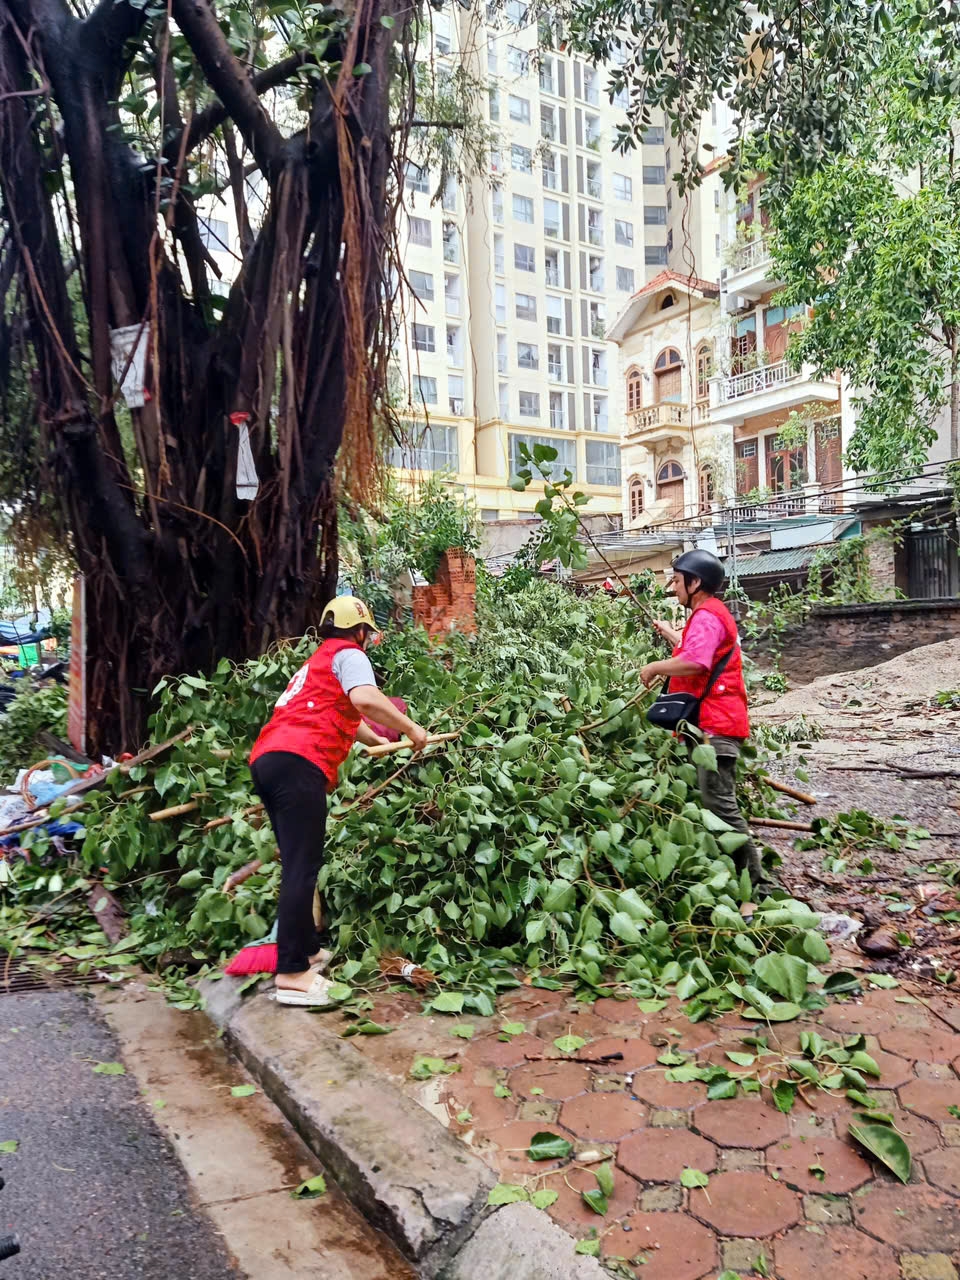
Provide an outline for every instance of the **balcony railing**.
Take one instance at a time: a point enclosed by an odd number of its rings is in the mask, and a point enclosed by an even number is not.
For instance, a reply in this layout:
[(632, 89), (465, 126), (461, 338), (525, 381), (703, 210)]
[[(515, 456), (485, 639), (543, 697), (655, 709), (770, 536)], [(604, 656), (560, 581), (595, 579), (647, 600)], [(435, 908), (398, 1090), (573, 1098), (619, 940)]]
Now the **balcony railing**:
[(604, 339), (606, 332), (606, 321), (598, 317), (591, 318), (590, 328), (592, 337)]
[(742, 271), (752, 269), (764, 265), (770, 258), (770, 244), (768, 239), (764, 237), (750, 240), (735, 248), (731, 256), (731, 270), (736, 271)]
[(540, 130), (542, 138), (549, 141), (556, 141), (557, 137), (557, 129), (555, 123), (551, 120), (541, 118), (541, 125)]
[(443, 258), (445, 263), (457, 265), (459, 262), (459, 247), (456, 243), (444, 242), (443, 251)]
[(801, 373), (791, 368), (787, 361), (782, 360), (772, 364), (759, 366), (755, 369), (723, 378), (717, 379), (718, 400), (721, 404), (759, 393), (784, 385), (801, 377)]
[(543, 168), (543, 186), (545, 189), (556, 190), (558, 187), (558, 176), (555, 169)]
[(508, 356), (502, 353), (497, 355), (497, 367), (499, 373), (506, 373), (508, 370)]
[(558, 238), (560, 233), (560, 223), (544, 220), (544, 236), (551, 238)]
[(608, 384), (608, 375), (606, 369), (598, 368), (592, 368), (592, 384), (601, 387), (606, 387)]
[(546, 266), (544, 273), (545, 285), (560, 288), (560, 275), (559, 268), (553, 268)]
[(555, 81), (551, 70), (541, 67), (539, 77), (540, 90), (551, 94), (555, 94)]
[(558, 362), (549, 361), (547, 368), (549, 381), (560, 382), (563, 380), (562, 363)]
[(591, 226), (587, 228), (589, 244), (596, 246), (603, 246), (603, 227)]
[(587, 178), (586, 185), (587, 194), (592, 197), (598, 199), (602, 198), (602, 184), (599, 180)]
[(566, 428), (565, 416), (562, 410), (550, 408), (549, 415), (550, 427), (558, 430), (562, 430)]
[(640, 432), (663, 426), (672, 426), (687, 427), (689, 423), (689, 410), (687, 406), (676, 404), (659, 404), (636, 410), (629, 414), (630, 432)]

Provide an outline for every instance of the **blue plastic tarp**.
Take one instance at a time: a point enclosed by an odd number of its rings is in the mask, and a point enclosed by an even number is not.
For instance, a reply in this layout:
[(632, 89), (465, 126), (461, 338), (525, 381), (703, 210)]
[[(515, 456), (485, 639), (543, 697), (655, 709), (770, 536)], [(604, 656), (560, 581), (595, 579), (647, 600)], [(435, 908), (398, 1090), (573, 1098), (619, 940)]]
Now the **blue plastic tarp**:
[(0, 621), (0, 643), (5, 645), (38, 643), (50, 635), (51, 621), (50, 611), (44, 609), (33, 615), (27, 615), (13, 621)]

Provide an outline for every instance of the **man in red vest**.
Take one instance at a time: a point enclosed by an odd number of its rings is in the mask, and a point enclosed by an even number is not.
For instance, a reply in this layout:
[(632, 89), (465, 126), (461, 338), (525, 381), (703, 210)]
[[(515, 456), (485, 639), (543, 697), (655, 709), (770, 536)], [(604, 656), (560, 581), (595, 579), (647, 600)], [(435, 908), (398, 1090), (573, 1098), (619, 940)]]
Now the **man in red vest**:
[(323, 855), (328, 793), (336, 784), (339, 770), (356, 740), (371, 746), (386, 740), (364, 723), (364, 717), (408, 737), (417, 751), (426, 746), (427, 731), (406, 716), (377, 688), (375, 674), (365, 650), (378, 628), (365, 602), (349, 595), (332, 600), (324, 609), (319, 630), (322, 643), (291, 679), (248, 757), (255, 788), (263, 801), (280, 849), (281, 877), (277, 920), (278, 934), (277, 1001), (282, 1004), (323, 1007), (334, 1003), (329, 996), (330, 982), (319, 973), (331, 956), (322, 950), (313, 917), (313, 899)]
[(704, 805), (736, 830), (746, 834), (749, 840), (733, 855), (738, 871), (746, 866), (755, 885), (765, 880), (760, 858), (738, 805), (736, 794), (736, 763), (750, 730), (739, 637), (735, 620), (717, 595), (724, 581), (724, 568), (718, 557), (702, 549), (683, 553), (673, 564), (672, 586), (679, 603), (691, 613), (681, 634), (665, 622), (656, 622), (655, 627), (673, 648), (673, 657), (644, 666), (639, 676), (647, 688), (657, 681), (670, 678), (670, 691), (702, 697), (712, 670), (729, 654), (726, 664), (700, 705), (698, 725), (717, 756), (717, 770), (698, 767), (698, 783)]

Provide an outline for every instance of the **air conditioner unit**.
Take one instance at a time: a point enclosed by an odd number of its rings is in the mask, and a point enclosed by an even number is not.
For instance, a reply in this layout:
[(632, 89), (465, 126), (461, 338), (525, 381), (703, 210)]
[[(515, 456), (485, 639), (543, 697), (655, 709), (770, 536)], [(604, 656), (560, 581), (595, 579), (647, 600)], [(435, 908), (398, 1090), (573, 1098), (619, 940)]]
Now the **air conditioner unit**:
[(741, 295), (727, 294), (724, 297), (724, 310), (726, 314), (733, 314), (745, 310), (751, 305), (749, 299)]

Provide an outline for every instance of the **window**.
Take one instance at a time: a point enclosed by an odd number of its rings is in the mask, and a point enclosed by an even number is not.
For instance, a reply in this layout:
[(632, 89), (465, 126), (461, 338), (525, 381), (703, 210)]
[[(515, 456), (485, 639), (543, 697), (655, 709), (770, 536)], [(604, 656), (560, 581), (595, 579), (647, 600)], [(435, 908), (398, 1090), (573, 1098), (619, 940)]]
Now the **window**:
[(563, 331), (563, 300), (559, 297), (547, 295), (546, 300), (546, 325), (548, 333), (560, 335)]
[(509, 45), (507, 51), (507, 61), (510, 71), (516, 76), (527, 76), (529, 69), (529, 56), (527, 52), (515, 46)]
[(672, 346), (662, 351), (655, 360), (654, 370), (656, 397), (657, 403), (670, 402), (676, 403), (682, 401), (682, 365), (679, 351)]
[(586, 190), (588, 195), (593, 198), (598, 199), (602, 198), (602, 174), (600, 162), (588, 161), (586, 168)]
[(667, 172), (671, 171), (672, 166), (671, 157), (671, 152), (668, 147), (665, 152), (665, 167)]
[(619, 487), (621, 480), (619, 443), (610, 442), (587, 441), (585, 445), (586, 482), (590, 484)]
[(716, 211), (719, 211), (721, 206), (721, 195), (719, 187), (715, 187), (714, 192), (714, 207)]
[[(673, 197), (672, 188), (668, 188), (666, 195), (666, 207), (668, 212), (672, 210)], [(719, 236), (718, 241), (719, 243)]]
[(499, 373), (504, 374), (508, 372), (508, 361), (507, 338), (507, 334), (497, 332), (497, 367)]
[(442, 197), (442, 209), (447, 212), (456, 212), (458, 207), (458, 191), (456, 178), (452, 175), (449, 175), (444, 186)]
[(442, 233), (443, 241), (443, 256), (445, 263), (456, 264), (460, 262), (459, 238), (456, 226), (453, 222), (444, 221)]
[(437, 53), (441, 55), (449, 54), (451, 50), (450, 18), (446, 13), (434, 13), (432, 18), (433, 23), (434, 45)]
[(615, 173), (613, 176), (613, 192), (616, 199), (628, 202), (633, 200), (633, 186), (632, 179), (628, 176)]
[(546, 148), (542, 154), (542, 184), (545, 189), (558, 190), (558, 172), (556, 154)]
[(606, 396), (594, 395), (592, 399), (592, 430), (599, 432), (607, 432), (609, 428), (608, 409), (608, 401)]
[(450, 374), (448, 378), (448, 395), (449, 411), (452, 416), (462, 416), (464, 411), (464, 380), (462, 376)]
[(664, 185), (665, 181), (665, 170), (664, 166), (643, 165), (642, 170), (642, 180), (645, 185)]
[(498, 383), (498, 410), (500, 418), (505, 421), (509, 418), (509, 393), (508, 384), (504, 383)]
[(672, 252), (674, 240), (672, 227), (667, 234), (666, 246), (668, 253)]
[(453, 315), (460, 315), (460, 277), (452, 275), (445, 275), (445, 308), (447, 313)]
[(429, 325), (414, 323), (412, 327), (412, 342), (415, 350), (425, 352), (435, 352), (435, 328)]
[(413, 217), (409, 223), (409, 240), (411, 244), (430, 246), (432, 242), (432, 229), (429, 220)]
[(606, 387), (608, 382), (607, 376), (606, 355), (606, 351), (598, 349), (591, 349), (591, 359), (590, 363), (591, 371), (591, 380), (593, 385)]
[(437, 378), (418, 375), (413, 378), (413, 403), (421, 402), (425, 404), (437, 404)]
[(615, 240), (616, 244), (630, 247), (634, 247), (634, 228), (632, 222), (617, 219), (615, 222)]
[(553, 106), (545, 105), (540, 107), (540, 130), (542, 138), (553, 141), (557, 139), (557, 132), (556, 111)]
[(639, 369), (634, 367), (628, 371), (626, 384), (627, 396), (627, 406), (628, 412), (634, 412), (642, 408), (642, 376)]
[(665, 206), (658, 206), (644, 205), (644, 225), (666, 225), (667, 219), (667, 210)]
[(522, 293), (515, 294), (515, 311), (517, 319), (527, 320), (531, 320), (535, 321), (537, 317), (536, 308), (536, 297)]
[(496, 74), (498, 65), (498, 60), (496, 46), (492, 40), (488, 42), (487, 51), (487, 63), (488, 71), (492, 74)]
[(534, 204), (533, 199), (525, 196), (514, 194), (512, 198), (512, 210), (514, 220), (521, 222), (532, 224), (534, 221)]
[(388, 453), (388, 461), (391, 466), (419, 470), (439, 471), (443, 470), (456, 472), (458, 468), (458, 444), (456, 427), (417, 423), (407, 426), (404, 442), (393, 446)]
[(629, 490), (629, 504), (630, 518), (631, 522), (635, 522), (643, 515), (643, 480), (638, 477), (632, 477), (630, 481)]
[(717, 104), (714, 100), (711, 105), (711, 124), (715, 126), (717, 123)]
[(460, 327), (447, 325), (446, 330), (446, 348), (448, 365), (458, 367), (463, 366), (463, 352), (462, 335)]
[(522, 173), (532, 173), (532, 153), (530, 149), (516, 144), (511, 145), (511, 165), (513, 170)]
[(585, 101), (591, 104), (595, 105), (599, 104), (599, 74), (596, 68), (589, 66), (585, 66), (583, 76), (583, 96)]
[(550, 427), (557, 430), (562, 430), (566, 429), (566, 418), (564, 406), (564, 396), (563, 392), (550, 392), (549, 399), (550, 403), (549, 414)]
[(676, 300), (673, 293), (668, 292), (661, 301), (659, 309), (662, 311), (674, 306), (676, 302)]
[(603, 292), (605, 287), (604, 282), (604, 264), (602, 258), (591, 255), (588, 260), (589, 284), (590, 289), (597, 292)]
[(505, 272), (505, 253), (504, 249), (505, 241), (503, 234), (499, 233), (494, 233), (494, 266), (496, 275), (503, 275)]
[(508, 0), (506, 7), (506, 14), (509, 21), (513, 26), (521, 26), (525, 24), (527, 20), (527, 9), (522, 0)]
[(562, 479), (567, 469), (576, 480), (576, 441), (571, 439), (562, 439), (522, 434), (510, 434), (510, 460), (511, 472), (514, 476), (525, 465), (521, 459), (519, 446), (524, 444), (531, 453), (536, 445), (544, 445), (557, 450), (557, 458), (551, 463), (544, 463), (544, 469), (549, 468), (549, 474), (552, 479)]
[(504, 221), (504, 213), (503, 192), (500, 187), (494, 187), (492, 193), (492, 208), (493, 222), (499, 225), (503, 225)]
[(501, 324), (505, 324), (507, 319), (506, 306), (506, 290), (504, 284), (495, 284), (495, 313), (496, 323)]
[(408, 190), (424, 193), (429, 193), (429, 179), (428, 170), (419, 166), (411, 161), (407, 161), (405, 173), (405, 184)]
[(489, 94), (489, 117), (491, 122), (499, 122), (500, 118), (500, 110), (499, 91), (495, 88), (490, 88), (488, 92)]
[(644, 252), (644, 260), (647, 265), (665, 265), (667, 262), (667, 250), (666, 246), (646, 245)]
[(561, 268), (560, 255), (558, 250), (547, 248), (544, 254), (544, 277), (546, 285), (552, 287), (565, 287), (561, 274)]
[(546, 197), (543, 202), (543, 219), (544, 235), (550, 238), (556, 238), (560, 235), (561, 223), (561, 207), (559, 201)]
[(530, 370), (537, 370), (539, 367), (539, 350), (537, 344), (530, 343), (518, 342), (517, 347), (517, 363), (519, 368)]
[(602, 246), (603, 242), (603, 213), (601, 209), (587, 209), (587, 237), (590, 244), (597, 246)]
[(524, 124), (531, 124), (531, 117), (530, 100), (511, 94), (508, 97), (508, 111), (510, 120)]
[(644, 145), (661, 146), (664, 144), (664, 128), (661, 126), (648, 126), (644, 131), (642, 137), (642, 141)]
[(554, 64), (554, 59), (551, 57), (542, 57), (539, 72), (539, 83), (541, 91), (554, 94), (556, 84)]
[(533, 417), (539, 417), (540, 413), (540, 400), (539, 393), (524, 391), (519, 391), (519, 412), (520, 416)]
[(499, 174), (503, 172), (503, 161), (501, 149), (496, 146), (492, 146), (490, 150), (490, 164), (491, 172), (495, 174)]
[(432, 301), (434, 297), (434, 282), (432, 274), (410, 269), (408, 273), (409, 283), (415, 295), (422, 301)]
[(709, 397), (709, 380), (713, 370), (713, 355), (711, 346), (707, 343), (703, 343), (696, 350), (697, 400), (703, 400)]
[(228, 237), (229, 231), (227, 223), (220, 219), (212, 218), (208, 219), (200, 217), (200, 237), (203, 244), (207, 249), (217, 252), (224, 252), (229, 251)]
[(480, 518), (485, 524), (499, 520), (499, 509), (481, 508), (480, 511)]
[(597, 151), (600, 149), (601, 134), (599, 117), (591, 114), (585, 114), (584, 119), (584, 132), (585, 146), (589, 149)]
[(624, 292), (633, 293), (635, 288), (635, 274), (634, 269), (620, 266), (616, 266), (616, 287), (618, 292)]
[(547, 349), (548, 361), (547, 366), (548, 376), (551, 381), (563, 381), (563, 370), (562, 347), (558, 344), (549, 344)]
[(520, 244), (515, 244), (514, 249), (514, 261), (515, 269), (524, 271), (535, 272), (535, 251), (533, 247)]
[(718, 256), (721, 252), (721, 237), (718, 232), (715, 236), (715, 251)]
[(715, 473), (713, 467), (708, 464), (700, 468), (699, 479), (700, 511), (709, 511), (716, 498), (716, 492)]
[(660, 468), (657, 474), (657, 482), (656, 495), (658, 501), (665, 501), (668, 505), (667, 509), (664, 514), (678, 518), (682, 518), (684, 511), (684, 473), (680, 464), (675, 461), (668, 461)]

